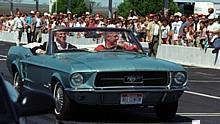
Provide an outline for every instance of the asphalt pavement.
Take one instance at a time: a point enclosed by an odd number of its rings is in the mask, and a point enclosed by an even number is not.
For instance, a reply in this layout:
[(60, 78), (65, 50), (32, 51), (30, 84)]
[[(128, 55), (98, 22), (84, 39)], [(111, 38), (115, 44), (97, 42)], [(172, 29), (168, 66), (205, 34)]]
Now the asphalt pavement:
[[(110, 124), (127, 123), (140, 123), (147, 124), (145, 123), (164, 124), (171, 124), (169, 123), (176, 124), (219, 124), (220, 122), (220, 70), (188, 66), (184, 66), (188, 73), (188, 77), (189, 79), (188, 84), (189, 90), (185, 91), (185, 92), (179, 101), (179, 105), (177, 115), (172, 122), (163, 122), (159, 121), (151, 108), (146, 110), (140, 109), (119, 110), (91, 111), (87, 112), (81, 117), (74, 118), (70, 120), (66, 121), (60, 121), (55, 118), (53, 114), (48, 114), (36, 116), (27, 117), (26, 119), (28, 123), (35, 124), (92, 124), (100, 124), (106, 123)], [(6, 62), (7, 52), (10, 46), (15, 45), (15, 44), (0, 41), (0, 72), (4, 73), (6, 80), (12, 81), (12, 77), (9, 73), (6, 66)]]

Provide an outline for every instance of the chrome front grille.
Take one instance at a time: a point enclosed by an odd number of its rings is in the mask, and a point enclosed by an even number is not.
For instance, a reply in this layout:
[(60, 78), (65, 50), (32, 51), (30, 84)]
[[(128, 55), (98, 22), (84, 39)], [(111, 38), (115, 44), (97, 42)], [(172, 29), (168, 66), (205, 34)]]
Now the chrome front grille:
[(137, 72), (99, 72), (96, 77), (95, 84), (96, 87), (108, 87), (117, 86), (167, 86), (169, 83), (169, 73), (164, 71), (139, 71)]

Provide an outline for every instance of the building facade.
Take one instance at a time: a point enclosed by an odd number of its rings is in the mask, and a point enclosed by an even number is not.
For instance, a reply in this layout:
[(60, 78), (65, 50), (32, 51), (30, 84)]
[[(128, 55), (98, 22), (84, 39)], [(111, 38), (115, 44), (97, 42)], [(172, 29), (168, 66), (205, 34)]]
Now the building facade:
[[(195, 5), (201, 2), (205, 2), (208, 4), (206, 5), (210, 5), (213, 4), (213, 8), (214, 8), (216, 14), (219, 15), (220, 15), (220, 0), (175, 0), (173, 1), (177, 3), (179, 7), (181, 12), (187, 15), (193, 14), (194, 13), (196, 8), (195, 9)], [(204, 9), (206, 7), (208, 8), (209, 6), (205, 6), (202, 8), (201, 6), (201, 9)], [(201, 5), (202, 7), (202, 4)]]

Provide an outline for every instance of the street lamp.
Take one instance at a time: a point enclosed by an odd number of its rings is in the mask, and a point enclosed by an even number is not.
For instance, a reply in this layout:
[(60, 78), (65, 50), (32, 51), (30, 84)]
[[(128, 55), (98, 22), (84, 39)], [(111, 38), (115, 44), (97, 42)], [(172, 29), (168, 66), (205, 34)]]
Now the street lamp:
[(164, 15), (167, 15), (168, 12), (169, 0), (163, 0), (164, 4)]
[(36, 3), (36, 11), (40, 10), (39, 9), (39, 0), (34, 0)]
[(95, 1), (93, 0), (91, 1), (90, 2), (90, 6), (89, 4), (90, 10), (91, 15), (93, 12)]
[(112, 0), (109, 0), (109, 18), (112, 18)]
[(38, 12), (39, 8), (39, 0), (36, 0), (36, 9)]
[(10, 2), (10, 14), (13, 15), (13, 0), (8, 1)]
[(70, 12), (71, 12), (71, 0), (68, 0), (68, 4), (67, 13)]

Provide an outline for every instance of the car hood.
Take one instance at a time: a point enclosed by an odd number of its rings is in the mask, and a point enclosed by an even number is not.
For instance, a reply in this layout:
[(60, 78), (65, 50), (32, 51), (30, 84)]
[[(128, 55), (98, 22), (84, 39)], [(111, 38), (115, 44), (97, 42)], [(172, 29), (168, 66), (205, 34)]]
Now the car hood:
[(177, 70), (182, 71), (184, 70), (182, 66), (174, 63), (159, 59), (151, 57), (146, 56), (146, 55), (129, 52), (100, 52), (90, 53), (78, 52), (80, 53), (70, 54), (60, 55), (60, 60), (61, 60), (66, 64), (70, 64), (70, 65), (74, 71), (138, 71), (147, 71), (145, 70), (154, 71), (173, 71), (171, 70), (179, 71)]

